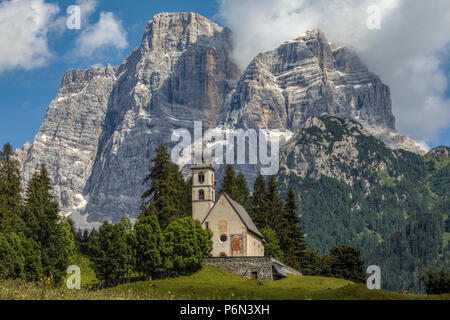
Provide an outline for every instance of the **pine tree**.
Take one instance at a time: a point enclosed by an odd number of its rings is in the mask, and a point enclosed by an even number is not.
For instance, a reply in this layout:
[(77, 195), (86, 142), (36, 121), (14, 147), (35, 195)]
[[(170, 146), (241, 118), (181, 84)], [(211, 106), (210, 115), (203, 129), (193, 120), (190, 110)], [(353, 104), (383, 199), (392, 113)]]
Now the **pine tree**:
[(4, 145), (3, 150), (0, 154), (0, 232), (17, 232), (21, 231), (23, 227), (23, 223), (21, 219), (21, 214), (23, 202), (21, 197), (22, 189), (19, 165), (19, 162), (14, 157), (11, 145), (8, 143)]
[(150, 188), (143, 193), (142, 198), (144, 201), (143, 210), (141, 215), (146, 216), (157, 215), (161, 228), (165, 228), (171, 222), (181, 217), (190, 214), (183, 212), (186, 208), (186, 183), (181, 174), (177, 165), (170, 162), (169, 155), (165, 146), (161, 145), (156, 148), (156, 156), (151, 161), (153, 164), (148, 175), (144, 178), (144, 184), (150, 182)]
[(284, 253), (284, 262), (289, 265), (295, 268), (300, 268), (301, 264), (301, 260), (307, 247), (304, 233), (302, 231), (300, 224), (300, 218), (296, 211), (297, 208), (295, 198), (295, 193), (290, 189), (284, 206), (284, 218), (286, 222), (285, 230), (282, 232), (281, 239), (281, 247)]
[(224, 192), (229, 196), (235, 201), (242, 204), (242, 200), (239, 188), (238, 187), (236, 175), (234, 170), (232, 166), (231, 165), (227, 165), (225, 171), (223, 179), (221, 184), (221, 188), (220, 192)]
[(246, 179), (244, 174), (240, 171), (236, 179), (237, 187), (238, 188), (241, 200), (240, 204), (244, 207), (249, 214), (251, 213), (252, 207), (250, 196), (250, 191), (248, 187)]
[(331, 263), (331, 274), (335, 277), (341, 278), (359, 283), (364, 283), (366, 275), (365, 270), (365, 265), (364, 261), (361, 256), (360, 252), (354, 247), (347, 245), (343, 245), (332, 248), (330, 253)]
[(263, 219), (264, 219), (265, 225), (268, 225), (276, 232), (279, 239), (283, 236), (287, 222), (284, 218), (284, 208), (279, 191), (277, 179), (273, 175), (268, 182), (266, 192), (264, 206), (265, 207)]
[(189, 178), (184, 184), (183, 194), (182, 199), (182, 208), (183, 206), (182, 212), (183, 216), (191, 216), (192, 214), (192, 178)]
[(299, 269), (305, 275), (309, 275), (313, 276), (322, 275), (322, 268), (323, 270), (322, 262), (322, 258), (319, 253), (319, 252), (312, 248), (308, 248), (310, 249), (306, 250), (301, 261), (301, 265)]
[(32, 239), (38, 244), (41, 251), (41, 259), (44, 275), (52, 278), (54, 283), (60, 282), (69, 263), (69, 256), (71, 252), (71, 244), (67, 242), (68, 234), (63, 222), (59, 214), (59, 206), (57, 202), (51, 194), (52, 187), (46, 166), (42, 165), (41, 170), (35, 173), (33, 177), (28, 184), (26, 192), (26, 199), (23, 217), (25, 228), (25, 233), (27, 237)]
[(256, 180), (254, 184), (254, 190), (251, 201), (252, 201), (252, 210), (249, 212), (256, 226), (260, 229), (264, 228), (266, 224), (265, 223), (266, 207), (265, 203), (266, 193), (266, 183), (264, 178), (261, 174)]

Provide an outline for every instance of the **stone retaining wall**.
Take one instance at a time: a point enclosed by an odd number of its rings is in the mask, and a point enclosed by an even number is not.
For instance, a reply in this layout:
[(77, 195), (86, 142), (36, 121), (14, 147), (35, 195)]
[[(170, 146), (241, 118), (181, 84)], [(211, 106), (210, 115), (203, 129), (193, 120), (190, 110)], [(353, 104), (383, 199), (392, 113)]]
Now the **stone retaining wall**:
[(272, 265), (272, 259), (269, 257), (218, 257), (216, 258), (208, 258), (203, 261), (203, 266), (210, 266), (219, 268), (231, 273), (239, 275), (246, 277), (250, 279), (256, 276), (256, 279), (263, 280), (273, 280)]

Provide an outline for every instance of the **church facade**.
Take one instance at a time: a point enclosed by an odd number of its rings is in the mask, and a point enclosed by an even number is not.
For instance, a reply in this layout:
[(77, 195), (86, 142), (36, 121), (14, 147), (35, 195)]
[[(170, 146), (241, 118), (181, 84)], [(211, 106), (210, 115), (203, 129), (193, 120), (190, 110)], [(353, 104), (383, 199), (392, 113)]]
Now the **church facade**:
[(213, 246), (212, 257), (264, 257), (264, 238), (244, 208), (223, 192), (215, 202), (216, 195), (215, 192), (215, 171), (211, 166), (205, 165), (200, 165), (192, 168), (192, 218), (201, 222), (203, 227), (210, 230), (213, 234), (212, 240)]

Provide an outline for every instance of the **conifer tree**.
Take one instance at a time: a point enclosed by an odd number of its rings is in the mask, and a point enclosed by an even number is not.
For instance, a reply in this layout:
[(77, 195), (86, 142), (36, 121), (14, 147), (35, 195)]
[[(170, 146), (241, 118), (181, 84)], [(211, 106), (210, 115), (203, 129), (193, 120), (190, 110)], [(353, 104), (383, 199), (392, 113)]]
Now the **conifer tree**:
[(254, 191), (252, 197), (252, 209), (250, 213), (253, 220), (256, 226), (261, 229), (265, 227), (265, 216), (266, 206), (265, 202), (266, 194), (266, 183), (264, 178), (261, 174), (256, 180), (254, 184)]
[(281, 235), (281, 247), (284, 253), (285, 263), (295, 268), (300, 268), (302, 257), (307, 247), (304, 233), (302, 231), (300, 224), (300, 218), (296, 211), (297, 207), (293, 190), (289, 190), (287, 198), (284, 207), (284, 218), (286, 221), (285, 229)]
[(192, 178), (189, 178), (184, 184), (183, 194), (182, 199), (182, 208), (183, 206), (182, 212), (183, 216), (191, 216), (192, 212)]
[(308, 248), (310, 249), (306, 250), (302, 258), (301, 263), (299, 270), (305, 275), (311, 275), (313, 276), (322, 275), (322, 258), (317, 250), (316, 250), (312, 248)]
[(341, 278), (359, 283), (363, 283), (366, 277), (364, 260), (362, 259), (361, 254), (355, 247), (347, 245), (340, 245), (340, 246), (332, 248), (330, 252), (331, 274), (335, 277)]
[(236, 174), (232, 166), (231, 165), (227, 165), (225, 171), (223, 179), (221, 185), (221, 192), (224, 192), (229, 196), (235, 201), (242, 204), (242, 200), (239, 188), (238, 187), (237, 181)]
[(156, 148), (156, 156), (151, 161), (153, 164), (148, 175), (144, 178), (144, 183), (150, 183), (150, 187), (143, 193), (142, 198), (144, 201), (144, 207), (141, 215), (146, 216), (156, 215), (162, 229), (166, 228), (169, 223), (188, 214), (183, 212), (186, 208), (186, 184), (179, 170), (178, 166), (170, 161), (169, 155), (165, 146), (161, 145)]
[(264, 219), (265, 225), (268, 225), (276, 232), (279, 239), (282, 237), (286, 224), (284, 217), (284, 208), (279, 191), (277, 179), (273, 175), (269, 181), (267, 185), (264, 207), (265, 207), (263, 219)]
[(8, 143), (4, 145), (3, 150), (0, 154), (0, 232), (19, 232), (23, 228), (23, 224), (21, 218), (22, 204), (23, 206), (21, 194), (22, 190), (19, 163), (14, 157), (11, 145)]
[(41, 170), (35, 173), (33, 177), (28, 184), (26, 192), (26, 199), (23, 217), (26, 235), (38, 244), (41, 252), (41, 259), (44, 275), (52, 278), (54, 283), (58, 283), (62, 278), (69, 263), (69, 256), (71, 252), (71, 245), (68, 241), (68, 233), (59, 214), (59, 206), (57, 202), (51, 194), (52, 187), (46, 166), (42, 165)]
[(241, 170), (237, 176), (236, 181), (237, 186), (240, 196), (241, 200), (240, 203), (246, 210), (250, 215), (252, 208), (252, 206), (250, 196), (250, 191), (248, 187), (246, 179), (243, 173), (242, 174)]

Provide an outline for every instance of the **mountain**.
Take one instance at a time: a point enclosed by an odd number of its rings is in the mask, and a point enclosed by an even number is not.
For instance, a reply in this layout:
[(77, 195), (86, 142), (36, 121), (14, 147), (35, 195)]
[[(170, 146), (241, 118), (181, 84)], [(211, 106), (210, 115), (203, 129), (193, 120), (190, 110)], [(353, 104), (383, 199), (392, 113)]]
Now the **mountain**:
[[(63, 214), (70, 215), (80, 227), (94, 226), (106, 220), (117, 221), (124, 215), (136, 217), (141, 203), (142, 183), (157, 145), (164, 144), (171, 148), (177, 143), (170, 140), (174, 129), (193, 129), (193, 121), (203, 121), (204, 130), (216, 127), (223, 131), (239, 128), (257, 128), (281, 131), (286, 140), (290, 139), (310, 117), (325, 114), (340, 117), (350, 117), (361, 122), (365, 128), (387, 143), (393, 149), (400, 148), (422, 152), (412, 140), (395, 132), (395, 120), (392, 114), (389, 88), (375, 75), (368, 70), (352, 50), (330, 44), (319, 30), (311, 31), (304, 36), (285, 43), (273, 51), (258, 55), (242, 73), (232, 59), (233, 44), (231, 31), (195, 13), (160, 13), (148, 22), (139, 48), (135, 49), (118, 67), (91, 67), (87, 70), (68, 71), (63, 77), (58, 95), (49, 105), (43, 123), (32, 144), (16, 151), (23, 164), (24, 182), (28, 181), (35, 170), (43, 163), (47, 164), (54, 186), (54, 193), (61, 205)], [(259, 171), (259, 166), (240, 166), (251, 185)], [(217, 180), (221, 178), (223, 167), (218, 169)]]
[(55, 195), (60, 201), (64, 214), (73, 214), (79, 225), (83, 225), (83, 217), (76, 217), (78, 211), (88, 215), (90, 221), (119, 220), (122, 215), (136, 216), (140, 203), (140, 195), (143, 191), (142, 180), (148, 169), (155, 147), (160, 144), (174, 145), (170, 140), (173, 130), (183, 128), (192, 129), (194, 120), (203, 121), (212, 127), (216, 126), (219, 112), (225, 98), (240, 77), (240, 71), (231, 59), (232, 43), (230, 30), (222, 27), (195, 13), (162, 13), (154, 17), (147, 25), (140, 48), (134, 50), (119, 67), (92, 67), (87, 70), (70, 71), (64, 75), (58, 95), (48, 108), (44, 121), (31, 147), (27, 146), (25, 151), (24, 176), (26, 182), (42, 162), (46, 163), (55, 186)]
[(450, 248), (448, 241), (450, 234), (444, 228), (443, 220), (448, 219), (450, 209), (448, 201), (450, 186), (450, 164), (447, 147), (437, 148), (424, 157), (407, 151), (390, 149), (381, 141), (370, 135), (364, 127), (353, 119), (343, 119), (327, 116), (309, 118), (298, 132), (281, 150), (279, 184), (285, 195), (290, 188), (295, 191), (308, 244), (325, 254), (334, 246), (344, 243), (356, 246), (365, 258), (368, 265), (373, 264), (380, 266), (382, 271), (383, 289), (394, 290), (408, 289), (412, 292), (424, 291), (419, 278), (430, 268), (441, 266), (450, 267)]
[(395, 119), (392, 113), (392, 104), (390, 90), (376, 75), (370, 72), (353, 50), (330, 43), (321, 31), (316, 29), (299, 38), (286, 42), (273, 51), (260, 54), (250, 63), (232, 94), (222, 116), (224, 123), (229, 127), (278, 129), (284, 131), (296, 132), (308, 118), (325, 114), (342, 118), (351, 117), (363, 124), (371, 133), (394, 149), (399, 148), (419, 153), (424, 153), (417, 144), (407, 137), (395, 132)]

